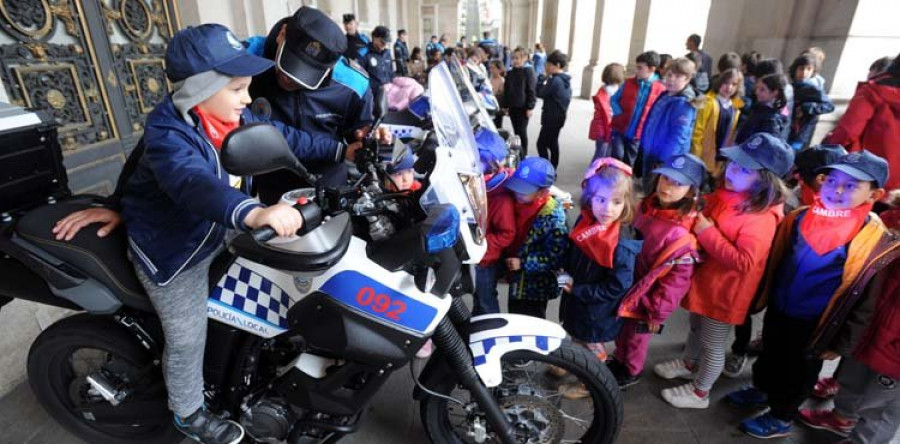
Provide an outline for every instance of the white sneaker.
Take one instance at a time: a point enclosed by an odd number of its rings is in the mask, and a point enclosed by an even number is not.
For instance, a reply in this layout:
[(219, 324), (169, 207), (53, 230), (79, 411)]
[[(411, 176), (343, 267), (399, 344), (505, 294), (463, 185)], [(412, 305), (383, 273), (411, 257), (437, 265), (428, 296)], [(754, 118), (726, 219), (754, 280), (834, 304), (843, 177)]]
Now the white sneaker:
[(704, 409), (709, 407), (709, 396), (701, 398), (696, 393), (692, 382), (682, 385), (662, 390), (661, 395), (671, 405), (678, 408), (683, 408)]
[(695, 376), (694, 372), (687, 368), (683, 360), (679, 358), (674, 360), (666, 361), (658, 364), (654, 366), (654, 372), (660, 377), (667, 380), (678, 378), (692, 380)]

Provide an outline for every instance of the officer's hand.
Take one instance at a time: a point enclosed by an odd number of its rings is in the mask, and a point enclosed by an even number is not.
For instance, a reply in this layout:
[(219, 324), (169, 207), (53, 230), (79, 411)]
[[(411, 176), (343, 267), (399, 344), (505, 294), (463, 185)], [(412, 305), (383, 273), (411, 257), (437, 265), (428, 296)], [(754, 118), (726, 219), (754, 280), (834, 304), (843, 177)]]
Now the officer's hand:
[(104, 224), (97, 230), (97, 236), (101, 238), (105, 237), (114, 229), (121, 224), (121, 216), (115, 211), (105, 208), (92, 208), (73, 213), (58, 221), (52, 230), (55, 235), (56, 240), (61, 240), (70, 241), (85, 226), (95, 223), (100, 223)]
[(268, 226), (275, 230), (278, 236), (285, 237), (294, 235), (303, 226), (303, 219), (299, 212), (290, 205), (285, 203), (280, 203), (267, 207), (258, 207), (250, 211), (243, 222), (252, 229)]
[(345, 152), (345, 159), (352, 162), (355, 161), (356, 153), (362, 146), (362, 142), (355, 142), (348, 145)]

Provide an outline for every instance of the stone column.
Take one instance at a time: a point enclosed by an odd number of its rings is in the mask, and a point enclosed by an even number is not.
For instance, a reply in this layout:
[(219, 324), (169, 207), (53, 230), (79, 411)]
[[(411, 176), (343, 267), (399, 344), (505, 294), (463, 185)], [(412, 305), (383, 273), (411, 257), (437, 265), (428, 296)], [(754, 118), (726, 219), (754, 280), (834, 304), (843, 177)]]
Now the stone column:
[(573, 84), (577, 84), (581, 80), (582, 72), (576, 68), (584, 65), (590, 59), (592, 42), (590, 37), (597, 33), (596, 9), (599, 5), (597, 0), (573, 0), (571, 16), (571, 26), (569, 34), (568, 49), (560, 49), (568, 54), (569, 58), (569, 63), (568, 70), (572, 78)]
[(607, 64), (615, 62), (626, 65), (629, 54), (630, 43), (622, 37), (631, 35), (633, 26), (637, 0), (596, 0), (596, 7), (594, 13), (591, 46), (589, 50), (589, 63), (584, 67), (582, 74), (580, 96), (587, 99), (591, 97), (600, 85), (600, 75)]

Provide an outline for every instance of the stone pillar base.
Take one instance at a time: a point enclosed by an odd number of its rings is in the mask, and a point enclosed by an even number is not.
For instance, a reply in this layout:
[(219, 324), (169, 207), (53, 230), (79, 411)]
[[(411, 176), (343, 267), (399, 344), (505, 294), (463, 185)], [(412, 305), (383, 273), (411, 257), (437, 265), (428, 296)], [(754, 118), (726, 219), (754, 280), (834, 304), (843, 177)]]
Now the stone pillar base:
[(591, 99), (602, 83), (600, 79), (603, 68), (596, 64), (588, 64), (582, 71), (581, 84), (580, 97), (584, 99)]

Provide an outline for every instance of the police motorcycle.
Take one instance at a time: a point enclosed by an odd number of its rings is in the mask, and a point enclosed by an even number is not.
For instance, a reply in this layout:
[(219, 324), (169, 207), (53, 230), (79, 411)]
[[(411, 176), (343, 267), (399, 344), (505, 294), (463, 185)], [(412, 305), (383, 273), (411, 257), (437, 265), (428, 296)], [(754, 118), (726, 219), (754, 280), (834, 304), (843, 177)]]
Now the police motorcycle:
[[(422, 191), (414, 206), (388, 204), (410, 199), (410, 194), (386, 192), (378, 184), (385, 177), (372, 142), (358, 152), (359, 169), (367, 173), (352, 190), (306, 189), (286, 193), (306, 221), (295, 237), (277, 239), (267, 226), (235, 237), (210, 269), (209, 320), (204, 369), (206, 407), (243, 424), (249, 443), (333, 443), (358, 429), (363, 411), (391, 374), (406, 367), (417, 386), (412, 398), (419, 402), (423, 426), (432, 443), (613, 443), (624, 416), (619, 392), (612, 374), (586, 350), (570, 342), (560, 326), (542, 319), (502, 314), (472, 317), (462, 297), (474, 289), (472, 268), (485, 252), (486, 195), (470, 125), (446, 64), (430, 73), (433, 132), (437, 143), (420, 146), (416, 168), (424, 175)], [(161, 327), (126, 258), (122, 229), (101, 240), (86, 228), (70, 243), (56, 241), (49, 232), (59, 217), (88, 205), (74, 198), (18, 214), (1, 226), (0, 250), (31, 285), (10, 296), (81, 310), (47, 328), (32, 345), (27, 364), (29, 383), (42, 406), (71, 433), (92, 444), (176, 443), (182, 438), (172, 426), (160, 365), (163, 348)], [(230, 134), (221, 151), (221, 163), (232, 175), (253, 175), (284, 168), (309, 176), (276, 130), (266, 125), (245, 125)], [(355, 225), (381, 212), (417, 208), (389, 219), (407, 223), (383, 239), (353, 230)], [(557, 391), (561, 380), (547, 374), (551, 365), (566, 370), (568, 382), (584, 384), (588, 397), (569, 401)], [(437, 349), (418, 375), (410, 365), (416, 351), (430, 338)]]

